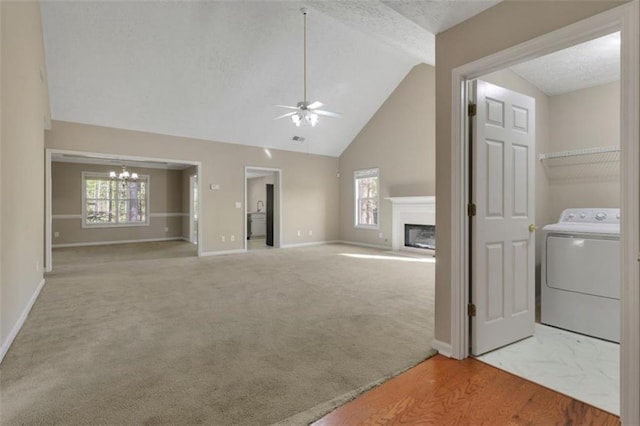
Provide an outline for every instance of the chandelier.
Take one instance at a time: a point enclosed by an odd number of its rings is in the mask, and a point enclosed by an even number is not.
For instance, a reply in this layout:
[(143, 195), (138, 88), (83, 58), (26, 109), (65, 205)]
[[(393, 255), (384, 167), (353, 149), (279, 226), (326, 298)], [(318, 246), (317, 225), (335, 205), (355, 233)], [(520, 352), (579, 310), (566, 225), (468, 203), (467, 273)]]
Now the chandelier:
[(113, 180), (118, 179), (124, 187), (129, 181), (137, 181), (139, 175), (135, 172), (130, 173), (123, 164), (121, 172), (111, 171), (109, 173), (109, 177)]

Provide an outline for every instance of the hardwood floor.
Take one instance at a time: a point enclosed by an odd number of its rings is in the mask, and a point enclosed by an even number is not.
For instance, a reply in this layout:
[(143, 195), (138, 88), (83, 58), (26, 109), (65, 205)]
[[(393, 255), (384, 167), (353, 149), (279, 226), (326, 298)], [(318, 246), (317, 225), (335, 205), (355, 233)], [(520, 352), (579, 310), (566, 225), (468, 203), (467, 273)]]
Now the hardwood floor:
[(459, 361), (437, 355), (343, 406), (316, 422), (314, 426), (345, 425), (374, 425), (412, 424), (439, 425), (448, 424), (473, 425), (620, 425), (618, 417), (493, 367), (471, 358)]

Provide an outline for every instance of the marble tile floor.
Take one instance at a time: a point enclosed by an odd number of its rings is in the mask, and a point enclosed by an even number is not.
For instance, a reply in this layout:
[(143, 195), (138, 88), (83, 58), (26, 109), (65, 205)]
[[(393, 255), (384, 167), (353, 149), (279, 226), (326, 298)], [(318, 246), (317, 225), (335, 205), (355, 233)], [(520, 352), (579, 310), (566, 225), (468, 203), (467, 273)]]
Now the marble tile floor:
[(536, 323), (534, 336), (480, 356), (477, 359), (551, 389), (616, 415), (620, 415), (619, 394), (620, 373), (619, 364), (619, 344), (613, 343)]

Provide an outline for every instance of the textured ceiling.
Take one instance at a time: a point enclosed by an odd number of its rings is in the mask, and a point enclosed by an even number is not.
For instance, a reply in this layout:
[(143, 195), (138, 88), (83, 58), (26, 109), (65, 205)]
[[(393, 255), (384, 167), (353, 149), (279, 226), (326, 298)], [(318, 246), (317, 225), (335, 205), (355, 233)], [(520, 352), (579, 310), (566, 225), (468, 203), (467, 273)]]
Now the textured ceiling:
[(620, 32), (612, 34), (570, 47), (519, 65), (511, 67), (513, 71), (536, 86), (547, 95), (557, 95), (612, 82), (620, 79)]
[[(368, 1), (211, 1), (177, 2), (146, 1), (140, 2), (101, 1), (41, 2), (48, 77), (53, 119), (250, 145), (339, 156), (414, 65), (422, 62), (434, 64), (434, 33), (445, 29), (497, 3), (493, 1)], [(273, 104), (294, 105), (302, 99), (302, 6), (308, 7), (308, 99), (322, 101), (328, 110), (343, 113), (341, 120), (323, 117), (317, 128), (295, 128), (288, 119), (274, 121), (273, 117), (285, 112)], [(305, 143), (292, 142), (293, 135), (306, 137)]]

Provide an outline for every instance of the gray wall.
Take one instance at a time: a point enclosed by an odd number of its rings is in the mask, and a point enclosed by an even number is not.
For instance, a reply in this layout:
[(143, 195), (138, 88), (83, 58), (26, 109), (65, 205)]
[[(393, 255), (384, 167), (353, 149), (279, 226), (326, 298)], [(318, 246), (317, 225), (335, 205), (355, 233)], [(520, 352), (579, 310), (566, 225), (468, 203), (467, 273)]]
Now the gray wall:
[[(249, 166), (282, 169), (282, 216), (284, 245), (334, 240), (338, 240), (338, 187), (336, 183), (338, 167), (338, 158), (275, 150), (271, 150), (271, 159), (267, 156), (262, 148), (110, 128), (66, 122), (54, 121), (51, 130), (46, 132), (45, 141), (47, 148), (166, 159), (181, 161), (200, 161), (202, 165), (200, 180), (201, 186), (201, 210), (200, 225), (204, 234), (201, 242), (204, 253), (243, 249), (244, 217), (244, 167)], [(210, 184), (220, 185), (218, 190), (210, 190)], [(296, 230), (304, 230), (298, 238)], [(309, 235), (308, 230), (313, 230), (313, 236)], [(235, 208), (238, 201), (240, 208)]]
[(493, 7), (436, 36), (436, 118), (438, 125), (436, 132), (436, 161), (438, 165), (436, 173), (436, 212), (438, 231), (438, 257), (436, 265), (436, 317), (435, 338), (444, 343), (451, 343), (451, 272), (452, 250), (451, 163), (459, 159), (451, 159), (451, 137), (452, 85), (451, 80), (452, 70), (462, 65), (466, 64), (607, 10), (620, 4), (619, 2), (594, 1), (590, 2), (545, 2), (529, 1), (525, 2), (507, 1)]
[(39, 2), (11, 2), (1, 1), (0, 6), (0, 60), (1, 114), (0, 175), (1, 195), (0, 224), (1, 242), (0, 285), (0, 357), (4, 354), (19, 324), (43, 279), (44, 211), (44, 124), (50, 120), (46, 76), (41, 81), (41, 75), (45, 70), (45, 65)]
[[(340, 156), (340, 234), (342, 240), (364, 244), (379, 245), (391, 247), (391, 203), (383, 197), (418, 196), (435, 195), (435, 70), (432, 66), (421, 64), (413, 68)], [(354, 221), (355, 196), (354, 191), (354, 170), (376, 168), (380, 168), (380, 185), (379, 230), (355, 228)]]
[(52, 238), (53, 246), (60, 245), (141, 240), (182, 238), (183, 232), (183, 204), (182, 171), (147, 168), (128, 167), (129, 171), (149, 176), (149, 203), (148, 207), (149, 225), (126, 227), (82, 228), (82, 172), (108, 172), (115, 167), (99, 165), (55, 162), (52, 165)]
[[(550, 130), (550, 151), (558, 151), (616, 145), (620, 145), (620, 82), (616, 82), (555, 96), (549, 97)], [(572, 179), (564, 180), (552, 179), (549, 183), (549, 204), (551, 217), (556, 221), (563, 209), (573, 207), (620, 207), (620, 179), (605, 179), (592, 176), (608, 166), (593, 164), (581, 166), (577, 175), (583, 175), (584, 179), (576, 181)]]

